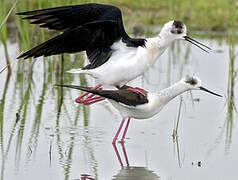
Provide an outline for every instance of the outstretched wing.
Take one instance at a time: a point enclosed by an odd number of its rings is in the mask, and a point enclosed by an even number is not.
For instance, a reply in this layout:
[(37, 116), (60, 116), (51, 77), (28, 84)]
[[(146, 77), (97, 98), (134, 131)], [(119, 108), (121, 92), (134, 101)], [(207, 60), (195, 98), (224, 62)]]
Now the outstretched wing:
[(117, 7), (110, 5), (92, 3), (79, 5), (59, 7), (39, 10), (16, 13), (19, 15), (27, 16), (22, 19), (30, 19), (32, 24), (38, 24), (42, 27), (59, 31), (63, 31), (64, 33), (49, 40), (22, 54), (17, 58), (25, 58), (54, 55), (64, 53), (73, 53), (86, 50), (90, 63), (88, 66), (84, 67), (84, 69), (91, 69), (99, 66), (107, 61), (110, 57), (112, 53), (110, 46), (116, 41), (120, 39), (128, 46), (132, 47), (145, 46), (145, 39), (134, 39), (129, 37), (125, 31), (123, 24), (121, 11)]
[(85, 87), (73, 85), (57, 85), (55, 86), (66, 87), (76, 89), (84, 91), (101, 96), (102, 97), (108, 98), (120, 103), (131, 106), (135, 106), (144, 104), (148, 103), (148, 101), (147, 96), (142, 95), (142, 94), (130, 91), (126, 89), (112, 90), (93, 90), (89, 87)]
[[(100, 51), (104, 50), (103, 48), (109, 47), (116, 41), (120, 39), (120, 35), (118, 31), (118, 24), (113, 21), (97, 21), (95, 22), (86, 24), (82, 26), (76, 27), (72, 29), (67, 30), (61, 34), (41, 44), (22, 54), (18, 58), (26, 58), (43, 56), (47, 56), (59, 54), (64, 53), (73, 53), (83, 51), (85, 50), (88, 51), (92, 49), (96, 49), (97, 47), (101, 47)], [(92, 60), (91, 63), (95, 63)]]
[(41, 27), (51, 29), (53, 30), (64, 31), (68, 29), (73, 29), (76, 27), (81, 26), (90, 22), (106, 20), (112, 20), (118, 22), (122, 22), (122, 18), (120, 9), (114, 6), (102, 4), (91, 3), (87, 4), (77, 5), (71, 6), (67, 6), (44, 9), (17, 13), (17, 15), (22, 15), (27, 16), (22, 19), (26, 19), (31, 20), (31, 24), (39, 24), (40, 26)]
[(144, 39), (131, 39), (126, 33), (123, 25), (122, 16), (121, 10), (117, 7), (111, 5), (103, 4), (91, 3), (87, 3), (89, 4), (84, 4), (71, 6), (67, 6), (51, 8), (31, 11), (15, 13), (18, 15), (22, 15), (27, 16), (22, 19), (31, 20), (31, 24), (39, 24), (41, 27), (60, 31), (64, 31), (70, 29), (92, 22), (99, 21), (114, 21), (118, 23), (118, 27), (121, 35), (124, 40), (132, 41), (135, 40), (135, 42), (130, 43), (131, 45), (142, 46), (144, 45)]

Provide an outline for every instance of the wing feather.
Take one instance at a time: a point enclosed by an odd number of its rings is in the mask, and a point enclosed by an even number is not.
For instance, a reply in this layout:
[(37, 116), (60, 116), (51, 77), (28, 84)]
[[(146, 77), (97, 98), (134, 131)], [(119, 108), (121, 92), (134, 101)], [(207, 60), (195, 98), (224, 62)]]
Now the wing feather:
[[(89, 4), (85, 4), (70, 6), (59, 7), (37, 10), (17, 13), (17, 15), (19, 15), (28, 16), (23, 18), (23, 19), (34, 20), (30, 23), (34, 24), (38, 24), (42, 27), (60, 31), (62, 31), (79, 26), (81, 26), (87, 23), (102, 20), (113, 20), (118, 22), (122, 17), (121, 18), (121, 13), (120, 9), (114, 6), (102, 4), (90, 3)], [(53, 27), (50, 23), (52, 19), (56, 24), (56, 22), (58, 23), (54, 26)]]
[[(86, 24), (83, 26), (77, 27), (73, 29), (70, 29), (59, 35), (41, 44), (22, 54), (17, 58), (24, 58), (24, 59), (32, 57), (47, 56), (59, 54), (64, 53), (73, 53), (92, 49), (96, 49), (96, 47), (101, 46), (110, 47), (115, 40), (120, 38), (120, 34), (114, 31), (113, 35), (109, 36), (104, 35), (106, 34), (110, 34), (110, 32), (113, 28), (113, 27), (117, 28), (118, 24), (116, 22), (112, 21), (100, 21), (92, 23)], [(92, 61), (90, 62), (94, 63), (96, 62)]]

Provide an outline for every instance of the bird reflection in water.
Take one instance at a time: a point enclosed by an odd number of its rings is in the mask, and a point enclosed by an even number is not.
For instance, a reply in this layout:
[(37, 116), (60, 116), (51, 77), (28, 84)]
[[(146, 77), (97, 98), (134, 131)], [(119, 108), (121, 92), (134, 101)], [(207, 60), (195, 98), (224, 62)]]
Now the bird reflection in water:
[(146, 180), (158, 180), (161, 178), (152, 171), (150, 170), (146, 167), (130, 166), (124, 143), (121, 143), (121, 144), (123, 155), (125, 159), (126, 166), (123, 165), (123, 162), (118, 150), (116, 144), (113, 144), (113, 147), (119, 162), (121, 167), (119, 173), (113, 176), (112, 180)]
[(90, 177), (90, 175), (86, 174), (81, 174), (81, 176), (80, 180), (97, 180), (94, 178)]

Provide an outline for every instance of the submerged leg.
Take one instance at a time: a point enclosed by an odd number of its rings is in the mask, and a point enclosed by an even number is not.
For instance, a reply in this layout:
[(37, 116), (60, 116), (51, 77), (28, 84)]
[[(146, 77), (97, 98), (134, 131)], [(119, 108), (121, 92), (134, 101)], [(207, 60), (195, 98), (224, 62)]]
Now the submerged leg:
[(120, 132), (125, 121), (125, 118), (123, 118), (119, 127), (113, 139), (112, 144), (115, 144), (116, 141)]
[(123, 167), (122, 159), (121, 158), (116, 145), (115, 143), (113, 144), (112, 144), (117, 157), (121, 167)]
[(130, 120), (130, 119), (129, 117), (125, 128), (120, 142), (123, 143), (124, 143), (124, 140), (129, 126)]
[[(89, 99), (87, 98), (91, 98), (96, 95), (92, 94), (89, 96), (84, 100), (81, 98), (83, 98), (89, 94), (89, 92), (86, 92), (84, 93), (80, 96), (75, 99), (75, 102), (80, 104), (85, 102), (85, 100)], [(96, 90), (101, 88), (102, 85), (100, 84), (98, 85), (93, 88), (92, 89), (92, 90)]]
[(126, 151), (126, 149), (123, 142), (122, 145), (121, 143), (122, 149), (124, 156), (127, 166), (129, 166), (129, 162), (128, 157)]

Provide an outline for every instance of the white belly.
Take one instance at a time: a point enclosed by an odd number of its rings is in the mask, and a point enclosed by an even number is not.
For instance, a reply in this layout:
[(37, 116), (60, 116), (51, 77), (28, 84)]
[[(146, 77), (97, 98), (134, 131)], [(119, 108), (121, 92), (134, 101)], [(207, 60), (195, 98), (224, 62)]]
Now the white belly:
[(95, 69), (95, 72), (99, 75), (98, 79), (100, 83), (110, 85), (116, 85), (121, 86), (141, 75), (151, 66), (151, 61), (147, 55), (146, 49), (141, 47), (134, 49), (134, 51), (124, 55), (123, 57), (120, 57), (116, 55), (112, 56), (106, 63), (99, 67)]

